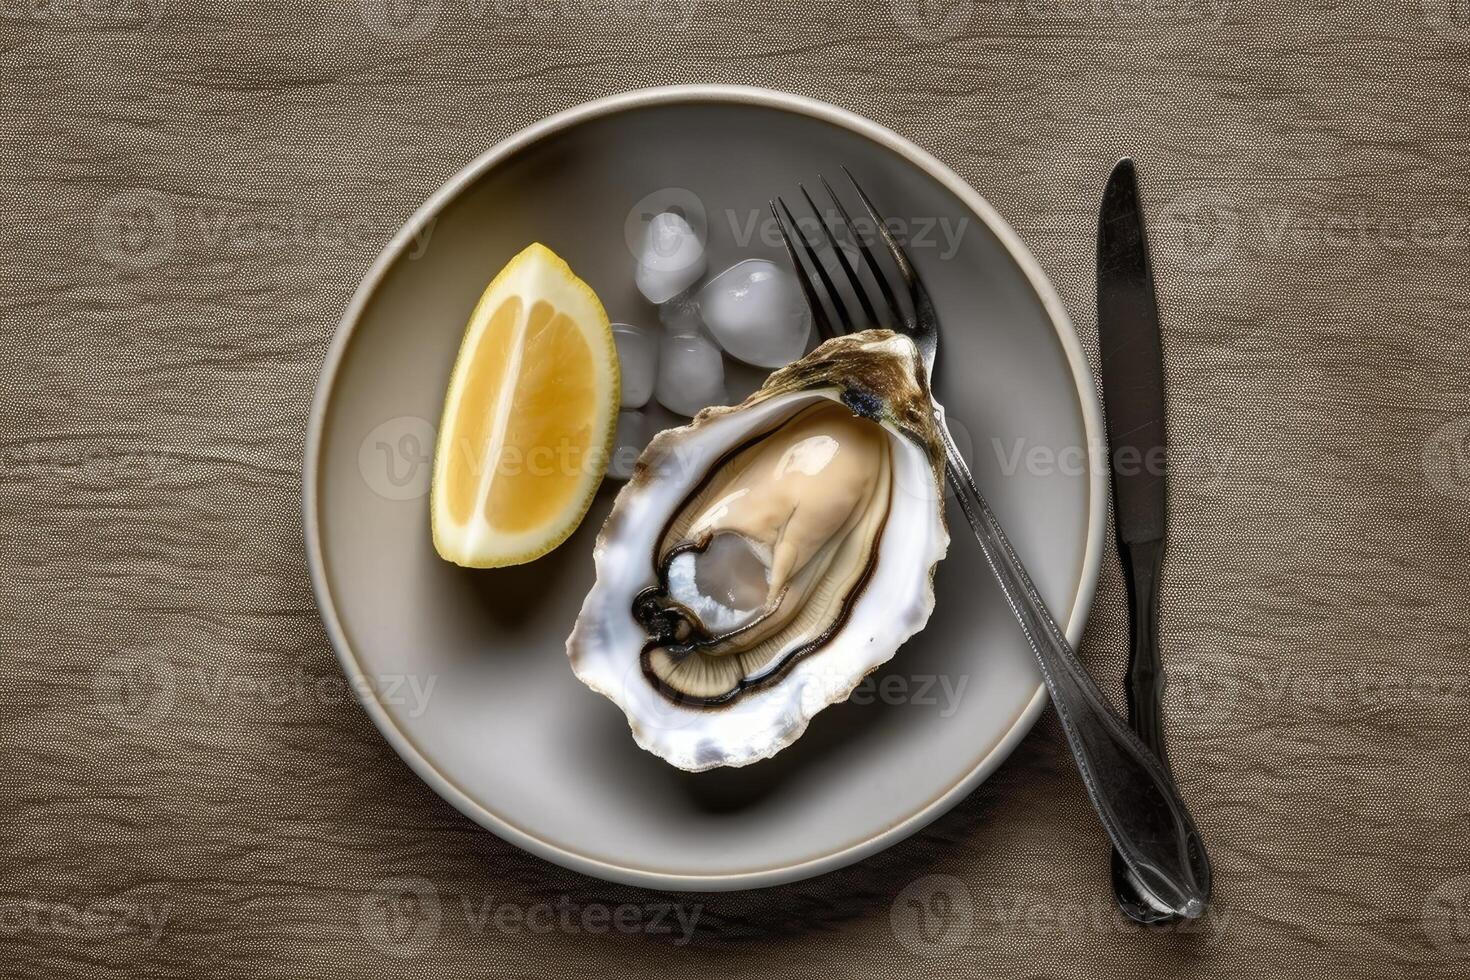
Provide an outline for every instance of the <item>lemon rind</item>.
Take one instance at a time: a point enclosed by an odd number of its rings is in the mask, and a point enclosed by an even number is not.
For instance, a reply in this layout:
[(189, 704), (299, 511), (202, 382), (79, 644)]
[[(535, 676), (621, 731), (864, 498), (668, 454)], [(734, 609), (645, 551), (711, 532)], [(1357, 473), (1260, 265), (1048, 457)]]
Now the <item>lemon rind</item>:
[[(468, 568), (498, 568), (528, 563), (555, 550), (575, 532), (590, 508), (605, 473), (616, 430), (621, 371), (607, 313), (595, 291), (572, 271), (567, 262), (542, 243), (534, 242), (511, 259), (486, 287), (469, 319), (448, 385), (436, 445), (430, 492), (431, 533), (436, 552), (447, 561)], [(468, 363), (467, 356), (486, 327), (490, 316), (516, 277), (529, 273), (550, 282), (569, 288), (594, 319), (589, 328), (581, 316), (573, 317), (592, 350), (597, 365), (606, 365), (607, 391), (602, 401), (607, 420), (597, 467), (588, 471), (582, 487), (568, 499), (567, 505), (541, 529), (511, 534), (497, 531), (485, 518), (482, 507), (477, 507), (466, 525), (449, 520), (441, 494), (452, 412), (458, 407)], [(479, 533), (474, 548), (465, 543), (477, 524)]]

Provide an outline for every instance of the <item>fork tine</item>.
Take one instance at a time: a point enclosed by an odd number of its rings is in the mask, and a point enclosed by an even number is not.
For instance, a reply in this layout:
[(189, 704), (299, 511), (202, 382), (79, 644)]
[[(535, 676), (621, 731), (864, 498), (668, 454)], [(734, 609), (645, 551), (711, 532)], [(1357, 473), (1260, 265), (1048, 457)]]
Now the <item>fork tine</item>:
[(841, 334), (851, 333), (854, 328), (851, 318), (827, 270), (821, 263), (815, 248), (800, 227), (782, 198), (778, 197), (777, 201), (791, 227), (799, 238), (812, 267), (820, 279), (834, 310), (842, 324)]
[(912, 288), (917, 277), (905, 251), (888, 230), (885, 220), (879, 215), (875, 206), (848, 169), (844, 165), (842, 168), (884, 240), (908, 287)]
[[(884, 271), (880, 267), (875, 255), (862, 235), (858, 233), (849, 213), (825, 177), (819, 177), (828, 195), (831, 199), (848, 227), (853, 239), (857, 243), (869, 270), (879, 287), (885, 301), (894, 318), (895, 323), (902, 324), (906, 322), (902, 309)], [(881, 233), (884, 225), (860, 188), (857, 192), (862, 196), (870, 217)], [(853, 175), (843, 166), (844, 171), (851, 180)]]
[(866, 317), (864, 325), (880, 326), (877, 314), (868, 297), (866, 289), (853, 268), (837, 236), (835, 227), (818, 208), (810, 194), (802, 184), (797, 184), (813, 213), (819, 217), (827, 234), (828, 242), (849, 281)]
[(819, 337), (824, 340), (839, 335), (831, 323), (819, 296), (813, 287), (809, 275), (798, 256), (797, 252), (776, 205), (776, 201), (769, 201), (768, 205), (775, 220), (782, 239), (818, 331)]

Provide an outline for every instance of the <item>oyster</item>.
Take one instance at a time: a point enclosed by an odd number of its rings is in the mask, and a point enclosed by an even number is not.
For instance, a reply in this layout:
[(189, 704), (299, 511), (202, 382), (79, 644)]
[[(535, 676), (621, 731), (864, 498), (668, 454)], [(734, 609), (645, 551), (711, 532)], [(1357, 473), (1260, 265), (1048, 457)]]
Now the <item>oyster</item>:
[(638, 745), (687, 771), (743, 765), (771, 756), (800, 736), (816, 711), (847, 698), (855, 687), (926, 623), (933, 608), (932, 572), (949, 545), (943, 510), (943, 464), (929, 398), (910, 339), (875, 329), (828, 341), (801, 360), (774, 373), (762, 388), (736, 407), (705, 409), (687, 426), (662, 432), (645, 449), (603, 528), (594, 555), (597, 577), (566, 646), (578, 678), (622, 707)]

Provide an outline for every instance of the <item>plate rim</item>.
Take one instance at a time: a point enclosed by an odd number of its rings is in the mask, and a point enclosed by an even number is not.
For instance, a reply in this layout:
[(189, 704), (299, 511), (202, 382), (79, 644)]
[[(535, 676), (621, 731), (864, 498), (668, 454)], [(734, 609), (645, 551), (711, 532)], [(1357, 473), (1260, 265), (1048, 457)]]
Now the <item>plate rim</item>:
[(563, 110), (523, 128), (488, 148), (434, 191), (397, 232), (367, 270), (344, 311), (327, 350), (314, 391), (303, 453), (303, 531), (312, 590), (328, 637), (357, 697), (384, 738), (415, 774), (464, 815), (519, 848), (568, 869), (613, 882), (668, 891), (723, 891), (769, 887), (819, 875), (855, 863), (903, 840), (947, 812), (993, 773), (1034, 725), (1048, 699), (1041, 683), (1003, 737), (956, 783), (903, 820), (862, 841), (802, 861), (728, 873), (679, 873), (617, 864), (564, 848), (506, 820), (472, 797), (438, 769), (396, 724), (373, 689), (347, 640), (328, 584), (318, 517), (321, 448), (337, 374), (363, 313), (387, 272), (442, 208), (493, 166), (547, 136), (589, 120), (649, 106), (683, 103), (745, 104), (790, 111), (853, 131), (892, 151), (931, 176), (980, 217), (1022, 271), (1051, 322), (1072, 372), (1083, 417), (1089, 463), (1087, 540), (1072, 607), (1065, 618), (1065, 633), (1074, 645), (1079, 641), (1098, 582), (1109, 492), (1105, 472), (1097, 465), (1102, 429), (1100, 402), (1081, 342), (1054, 286), (1014, 230), (978, 192), (935, 156), (893, 130), (846, 109), (800, 95), (754, 86), (697, 84), (638, 89), (606, 96)]

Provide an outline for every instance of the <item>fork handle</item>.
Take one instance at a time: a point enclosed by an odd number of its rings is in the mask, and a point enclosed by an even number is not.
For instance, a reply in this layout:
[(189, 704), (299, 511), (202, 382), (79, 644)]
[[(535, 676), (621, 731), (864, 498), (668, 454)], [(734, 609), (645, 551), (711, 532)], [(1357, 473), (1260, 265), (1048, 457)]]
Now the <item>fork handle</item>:
[(1202, 916), (1210, 894), (1212, 877), (1208, 858), (1196, 827), (1166, 768), (1111, 708), (1053, 618), (955, 446), (944, 420), (944, 408), (935, 402), (935, 415), (945, 448), (947, 479), (1015, 618), (1021, 626), (1034, 653), (1091, 800), (1115, 848), (1145, 893), (1186, 919)]

